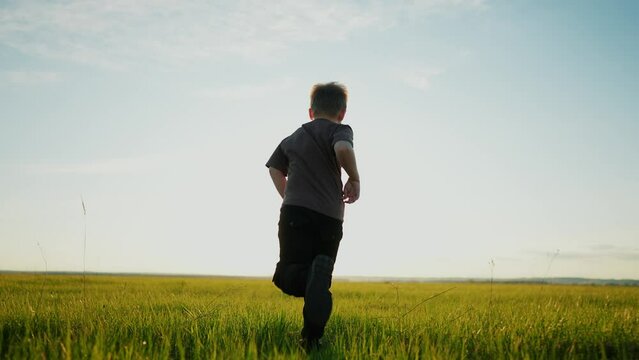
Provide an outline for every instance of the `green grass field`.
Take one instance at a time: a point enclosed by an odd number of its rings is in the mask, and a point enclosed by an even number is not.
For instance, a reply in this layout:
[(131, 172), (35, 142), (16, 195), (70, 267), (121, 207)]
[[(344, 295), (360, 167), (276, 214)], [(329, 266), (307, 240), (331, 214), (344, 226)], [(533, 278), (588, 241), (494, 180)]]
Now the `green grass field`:
[(240, 279), (122, 276), (81, 276), (0, 274), (0, 358), (116, 358), (120, 359), (157, 358), (285, 359), (294, 358), (404, 359), (425, 358), (533, 358), (639, 358), (639, 287), (493, 284), (463, 284), (363, 283), (334, 282), (334, 311), (328, 326), (323, 349), (307, 354), (298, 346), (302, 300), (282, 295), (269, 281)]

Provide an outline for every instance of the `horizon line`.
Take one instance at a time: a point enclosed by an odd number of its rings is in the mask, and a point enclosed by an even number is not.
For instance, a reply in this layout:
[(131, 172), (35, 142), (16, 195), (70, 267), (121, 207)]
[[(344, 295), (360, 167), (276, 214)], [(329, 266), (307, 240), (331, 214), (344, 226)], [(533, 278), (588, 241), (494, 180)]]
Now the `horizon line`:
[[(332, 276), (334, 280), (346, 282), (393, 282), (416, 283), (461, 282), (491, 282), (507, 283), (511, 282), (524, 283), (572, 284), (585, 285), (591, 284), (612, 285), (632, 285), (639, 286), (639, 279), (625, 278), (599, 278), (577, 277), (564, 276), (560, 277), (502, 277), (498, 278), (482, 277), (432, 277), (410, 276), (377, 276), (355, 275), (342, 275), (338, 276)], [(105, 276), (180, 277), (200, 277), (223, 278), (250, 279), (270, 279), (272, 275), (239, 275), (217, 274), (177, 273), (145, 272), (101, 272), (89, 271), (85, 272), (79, 271), (34, 271), (12, 270), (0, 269), (0, 275), (5, 274), (32, 274), (55, 275), (88, 275)]]

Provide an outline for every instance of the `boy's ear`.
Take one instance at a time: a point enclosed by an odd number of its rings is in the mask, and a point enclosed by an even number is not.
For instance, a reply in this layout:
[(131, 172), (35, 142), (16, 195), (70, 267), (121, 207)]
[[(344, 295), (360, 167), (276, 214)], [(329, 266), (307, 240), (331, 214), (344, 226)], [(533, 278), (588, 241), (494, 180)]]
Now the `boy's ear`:
[(312, 109), (313, 108), (310, 108), (308, 109), (309, 117), (312, 121), (314, 118), (314, 113)]
[(344, 108), (344, 109), (340, 111), (337, 117), (337, 118), (340, 122), (344, 119), (346, 111), (346, 108)]

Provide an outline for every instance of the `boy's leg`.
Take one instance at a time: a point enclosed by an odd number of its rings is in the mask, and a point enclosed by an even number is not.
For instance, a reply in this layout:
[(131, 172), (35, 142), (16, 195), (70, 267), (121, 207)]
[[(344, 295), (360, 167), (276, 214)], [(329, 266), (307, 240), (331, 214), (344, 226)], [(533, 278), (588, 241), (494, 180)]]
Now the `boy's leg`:
[(280, 260), (277, 265), (273, 280), (276, 286), (287, 294), (299, 297), (305, 297), (304, 314), (304, 327), (301, 335), (308, 340), (309, 344), (316, 342), (323, 334), (332, 309), (332, 295), (330, 291), (333, 267), (342, 235), (342, 221), (328, 217), (305, 208), (293, 206), (283, 206), (280, 213), (279, 230), (278, 234), (280, 245)]
[(297, 297), (304, 297), (306, 289), (306, 281), (309, 265), (305, 264), (289, 264), (280, 262), (277, 263), (275, 273), (272, 280), (275, 285), (286, 294)]
[(313, 239), (313, 253), (314, 257), (309, 270), (306, 286), (305, 302), (303, 311), (304, 319), (304, 327), (302, 331), (302, 335), (311, 345), (323, 336), (324, 329), (332, 311), (332, 296), (330, 289), (333, 269), (340, 241), (342, 237), (342, 221), (337, 220), (320, 214), (313, 215), (316, 233), (316, 235)]
[(303, 310), (304, 326), (301, 336), (310, 341), (315, 341), (323, 336), (324, 329), (332, 311), (332, 295), (330, 289), (333, 267), (334, 263), (333, 259), (325, 255), (318, 255), (314, 260), (309, 270), (305, 296), (305, 301)]
[(298, 297), (302, 297), (305, 295), (307, 278), (310, 265), (313, 259), (312, 244), (312, 238), (314, 235), (312, 227), (312, 219), (308, 209), (294, 206), (285, 206), (280, 209), (280, 219), (278, 225), (278, 234), (280, 246), (280, 260), (277, 264), (273, 280), (274, 284), (286, 294)]

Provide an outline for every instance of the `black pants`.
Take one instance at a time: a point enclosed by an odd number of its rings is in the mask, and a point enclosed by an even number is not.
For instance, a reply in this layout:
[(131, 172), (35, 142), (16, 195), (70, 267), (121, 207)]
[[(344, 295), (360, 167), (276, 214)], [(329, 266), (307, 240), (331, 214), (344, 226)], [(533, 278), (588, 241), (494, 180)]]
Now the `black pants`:
[(308, 270), (312, 262), (317, 255), (327, 255), (335, 261), (340, 241), (342, 237), (342, 221), (316, 212), (303, 207), (288, 205), (284, 205), (280, 210), (280, 214), (278, 235), (280, 247), (279, 259), (273, 279), (274, 284), (289, 296), (304, 297)]
[[(335, 261), (340, 241), (342, 237), (342, 221), (300, 206), (283, 205), (280, 211), (279, 229), (278, 233), (280, 248), (280, 254), (273, 279), (274, 284), (286, 294), (298, 297), (305, 297), (305, 303), (309, 302), (306, 298), (307, 283), (309, 276), (309, 270), (315, 258), (319, 255), (325, 255)], [(323, 325), (320, 324), (321, 329), (320, 333), (323, 333)], [(305, 327), (307, 316), (305, 307)]]

